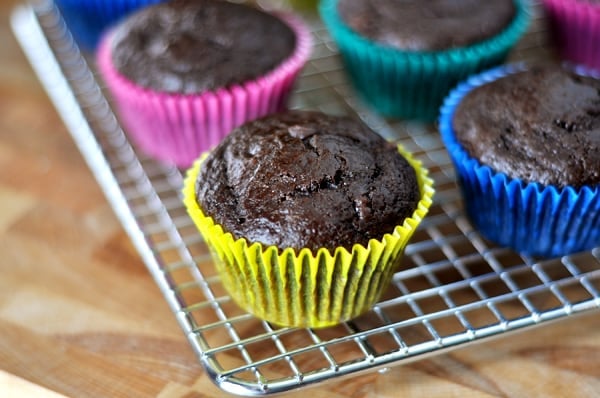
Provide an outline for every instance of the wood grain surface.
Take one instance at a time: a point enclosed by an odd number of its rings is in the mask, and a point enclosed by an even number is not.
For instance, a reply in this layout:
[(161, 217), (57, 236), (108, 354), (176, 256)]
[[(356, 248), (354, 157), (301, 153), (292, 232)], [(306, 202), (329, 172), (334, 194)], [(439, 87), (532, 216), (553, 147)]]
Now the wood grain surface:
[[(125, 234), (58, 116), (27, 63), (9, 29), (8, 17), (17, 0), (3, 0), (0, 4), (0, 352), (0, 396), (73, 397), (221, 397), (227, 395), (214, 386), (203, 371), (158, 289)], [(387, 370), (329, 383), (286, 395), (290, 397), (382, 397), (600, 397), (600, 318), (597, 313), (553, 324)]]

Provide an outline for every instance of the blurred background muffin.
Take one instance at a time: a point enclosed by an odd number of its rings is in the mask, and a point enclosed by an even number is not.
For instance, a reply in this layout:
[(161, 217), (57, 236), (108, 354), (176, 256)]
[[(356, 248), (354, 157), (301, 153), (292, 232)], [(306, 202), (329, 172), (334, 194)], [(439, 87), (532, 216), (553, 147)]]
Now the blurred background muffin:
[(471, 74), (503, 62), (509, 52), (525, 32), (529, 20), (528, 5), (522, 0), (494, 0), (490, 1), (468, 0), (418, 0), (406, 1), (384, 0), (323, 0), (320, 4), (320, 13), (327, 27), (338, 46), (351, 81), (362, 98), (373, 108), (386, 116), (431, 121), (435, 119), (443, 99), (452, 87)]
[(67, 23), (70, 30), (81, 47), (86, 50), (91, 50), (95, 49), (101, 34), (109, 27), (136, 9), (149, 5), (161, 2), (166, 0), (55, 0), (55, 1)]
[(563, 60), (600, 70), (600, 2), (596, 0), (544, 0), (543, 4), (546, 11), (553, 44)]
[(123, 21), (106, 35), (101, 42), (97, 58), (100, 72), (115, 103), (117, 112), (134, 142), (146, 153), (162, 161), (186, 168), (202, 152), (214, 146), (235, 127), (247, 121), (285, 108), (296, 78), (308, 58), (310, 50), (310, 34), (301, 20), (292, 14), (270, 14), (251, 6), (216, 0), (174, 0), (140, 10)]

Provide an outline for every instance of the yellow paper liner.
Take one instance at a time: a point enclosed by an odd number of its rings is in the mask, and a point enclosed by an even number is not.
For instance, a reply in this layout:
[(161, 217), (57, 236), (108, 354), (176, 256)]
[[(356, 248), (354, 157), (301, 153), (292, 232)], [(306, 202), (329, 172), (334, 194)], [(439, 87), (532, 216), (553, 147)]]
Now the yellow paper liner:
[(210, 249), (225, 288), (239, 306), (259, 318), (281, 326), (307, 327), (318, 328), (330, 326), (352, 319), (369, 310), (384, 292), (401, 261), (405, 246), (430, 207), (434, 193), (433, 182), (428, 176), (428, 170), (399, 145), (398, 152), (406, 158), (416, 172), (421, 198), (412, 216), (381, 239), (371, 239), (367, 246), (355, 244), (350, 253), (345, 247), (337, 247), (333, 252), (321, 247), (314, 255), (307, 247), (296, 253), (293, 248), (280, 249), (275, 246), (265, 246), (260, 243), (252, 243), (243, 238), (236, 239), (202, 211), (196, 200), (196, 181), (202, 164), (207, 154), (202, 155), (187, 172), (183, 189), (183, 200), (188, 212)]

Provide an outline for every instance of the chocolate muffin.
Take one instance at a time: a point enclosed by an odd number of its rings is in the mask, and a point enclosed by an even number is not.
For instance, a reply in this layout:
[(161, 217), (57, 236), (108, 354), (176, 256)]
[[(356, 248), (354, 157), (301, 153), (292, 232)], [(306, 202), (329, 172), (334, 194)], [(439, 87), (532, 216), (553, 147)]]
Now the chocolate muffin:
[(138, 12), (117, 28), (112, 44), (112, 57), (115, 68), (131, 80), (144, 87), (165, 92), (196, 93), (242, 83), (256, 78), (271, 70), (291, 55), (295, 47), (296, 35), (288, 25), (278, 18), (253, 7), (217, 0), (174, 0)]
[(475, 228), (493, 243), (530, 255), (545, 257), (563, 256), (600, 246), (600, 82), (594, 74), (581, 68), (572, 71), (556, 65), (533, 66), (524, 64), (509, 64), (469, 78), (452, 91), (441, 110), (439, 125), (441, 135), (454, 164), (466, 211)]
[(320, 14), (327, 28), (338, 47), (351, 83), (363, 100), (374, 109), (385, 116), (431, 122), (436, 118), (444, 98), (453, 87), (468, 76), (502, 63), (526, 30), (529, 20), (528, 4), (527, 0), (333, 0), (321, 0), (319, 4)]
[(372, 0), (368, 1), (340, 0), (338, 6), (340, 16), (351, 28), (363, 36), (383, 45), (405, 50), (429, 51), (440, 50), (469, 45), (497, 35), (511, 23), (517, 13), (513, 0), (490, 0), (486, 1), (474, 0)]
[(458, 141), (472, 157), (496, 170), (525, 181), (561, 187), (569, 185), (575, 187), (600, 185), (600, 80), (579, 75), (557, 65), (532, 68), (494, 81), (476, 88), (463, 99), (457, 109), (452, 123)]
[(224, 288), (239, 306), (260, 318), (281, 326), (326, 327), (357, 317), (371, 308), (387, 288), (394, 273), (400, 267), (404, 249), (431, 206), (434, 189), (426, 169), (400, 146), (392, 145), (357, 120), (311, 112), (292, 111), (249, 122), (234, 131), (209, 153), (201, 156), (187, 172), (182, 193), (186, 210), (209, 248)]
[(98, 49), (97, 64), (125, 130), (141, 151), (162, 162), (186, 168), (202, 153), (214, 147), (234, 128), (249, 120), (284, 110), (297, 78), (310, 54), (311, 42), (310, 33), (305, 24), (294, 14), (287, 12), (268, 13), (253, 6), (215, 0), (173, 0), (149, 7), (132, 14), (104, 35)]
[(419, 189), (414, 169), (398, 151), (396, 145), (389, 143), (362, 123), (351, 119), (324, 115), (320, 113), (295, 111), (275, 115), (248, 123), (233, 131), (206, 159), (198, 177), (197, 188), (197, 200), (201, 208), (235, 237), (281, 248), (291, 247), (299, 250), (306, 247), (315, 252), (323, 246), (333, 251), (339, 245), (351, 250), (355, 243), (367, 245), (370, 239), (380, 239), (413, 213), (420, 199)]

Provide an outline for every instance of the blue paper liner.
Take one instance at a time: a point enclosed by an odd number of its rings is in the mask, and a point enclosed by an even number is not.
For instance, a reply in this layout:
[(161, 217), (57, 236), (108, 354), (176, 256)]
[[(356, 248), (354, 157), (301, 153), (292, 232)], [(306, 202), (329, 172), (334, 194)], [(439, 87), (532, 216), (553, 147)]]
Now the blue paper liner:
[(346, 70), (354, 87), (363, 100), (378, 112), (386, 116), (427, 121), (434, 121), (438, 115), (439, 108), (448, 92), (458, 83), (473, 74), (490, 68), (503, 62), (508, 54), (525, 32), (529, 24), (530, 16), (527, 0), (515, 0), (516, 14), (511, 23), (498, 35), (472, 45), (434, 52), (416, 51), (406, 51), (378, 44), (360, 35), (345, 24), (337, 12), (337, 4), (339, 0), (322, 0), (319, 5), (320, 14), (327, 28), (338, 47)]
[(58, 7), (75, 39), (81, 47), (87, 50), (94, 50), (96, 47), (103, 32), (109, 27), (130, 13), (142, 7), (161, 2), (166, 0), (54, 0)]
[[(467, 214), (476, 228), (488, 239), (498, 244), (526, 254), (545, 257), (556, 257), (594, 248), (600, 245), (600, 186), (586, 186), (578, 188), (568, 186), (561, 188), (520, 180), (494, 170), (471, 157), (455, 137), (452, 122), (456, 108), (468, 92), (489, 82), (526, 69), (526, 64), (513, 64), (496, 68), (472, 77), (455, 88), (447, 97), (440, 111), (439, 127), (441, 135), (455, 167), (459, 184), (461, 188)], [(582, 68), (575, 70), (581, 74), (586, 74)]]

